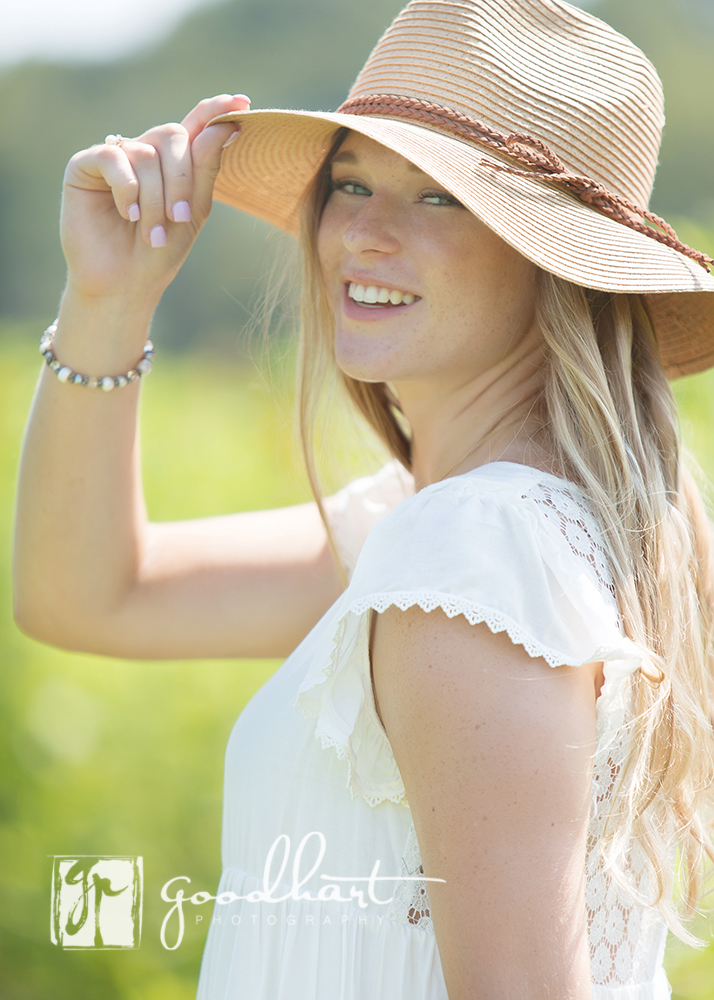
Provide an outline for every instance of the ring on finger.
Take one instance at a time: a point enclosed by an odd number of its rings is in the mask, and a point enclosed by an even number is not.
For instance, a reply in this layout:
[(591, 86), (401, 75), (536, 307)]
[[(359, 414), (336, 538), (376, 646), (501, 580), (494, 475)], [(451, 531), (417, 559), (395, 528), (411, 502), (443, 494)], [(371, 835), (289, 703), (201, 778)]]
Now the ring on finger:
[(124, 137), (120, 134), (108, 134), (104, 140), (104, 144), (114, 145), (121, 146), (124, 141), (126, 141), (126, 137)]

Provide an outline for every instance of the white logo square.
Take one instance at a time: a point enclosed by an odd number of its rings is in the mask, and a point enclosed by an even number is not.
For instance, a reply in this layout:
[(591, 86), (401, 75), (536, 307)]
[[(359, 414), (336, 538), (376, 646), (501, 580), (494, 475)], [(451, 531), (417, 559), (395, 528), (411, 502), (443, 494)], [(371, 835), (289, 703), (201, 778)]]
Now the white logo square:
[(51, 902), (51, 938), (53, 943), (64, 949), (87, 949), (98, 950), (138, 948), (140, 943), (143, 894), (143, 857), (54, 856)]

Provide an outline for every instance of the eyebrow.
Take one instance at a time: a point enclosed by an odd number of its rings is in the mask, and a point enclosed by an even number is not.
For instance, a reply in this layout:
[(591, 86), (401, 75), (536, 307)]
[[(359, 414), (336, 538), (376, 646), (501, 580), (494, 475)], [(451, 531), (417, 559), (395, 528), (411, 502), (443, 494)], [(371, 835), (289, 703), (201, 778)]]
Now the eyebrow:
[[(346, 164), (355, 164), (359, 162), (358, 156), (354, 153), (348, 150), (337, 152), (331, 159), (331, 164), (337, 164), (341, 163)], [(410, 161), (406, 160), (409, 171), (424, 174), (426, 172), (422, 170)]]

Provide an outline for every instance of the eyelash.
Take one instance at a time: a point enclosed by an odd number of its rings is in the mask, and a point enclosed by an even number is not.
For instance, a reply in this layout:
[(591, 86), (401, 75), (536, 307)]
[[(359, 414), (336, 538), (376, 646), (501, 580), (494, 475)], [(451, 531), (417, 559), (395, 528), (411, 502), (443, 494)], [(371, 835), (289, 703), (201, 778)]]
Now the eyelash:
[[(418, 197), (420, 201), (429, 204), (435, 204), (435, 202), (430, 202), (426, 199), (433, 198), (441, 199), (441, 204), (456, 206), (461, 206), (461, 203), (451, 196), (444, 192), (428, 190), (420, 193)], [(356, 191), (349, 191), (346, 189), (350, 187), (367, 192), (370, 190), (364, 186), (348, 179), (331, 181), (331, 191), (342, 191), (348, 194), (356, 194)]]

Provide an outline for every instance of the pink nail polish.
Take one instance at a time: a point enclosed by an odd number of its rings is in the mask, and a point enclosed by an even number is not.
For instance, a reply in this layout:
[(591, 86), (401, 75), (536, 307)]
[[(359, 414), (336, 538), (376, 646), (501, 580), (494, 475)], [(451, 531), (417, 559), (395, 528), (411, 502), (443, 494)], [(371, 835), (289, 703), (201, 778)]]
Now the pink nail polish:
[(189, 203), (184, 200), (175, 203), (173, 207), (173, 218), (174, 222), (181, 223), (191, 222), (191, 209)]
[(251, 103), (251, 99), (247, 96), (243, 94), (237, 94), (232, 96), (237, 100), (242, 100), (248, 103), (249, 104)]
[(150, 230), (150, 241), (152, 248), (159, 248), (167, 246), (167, 239), (166, 232), (163, 226), (157, 225)]
[(140, 209), (139, 204), (135, 203), (128, 207), (127, 213), (129, 220), (133, 223), (139, 221), (141, 213), (140, 214)]

